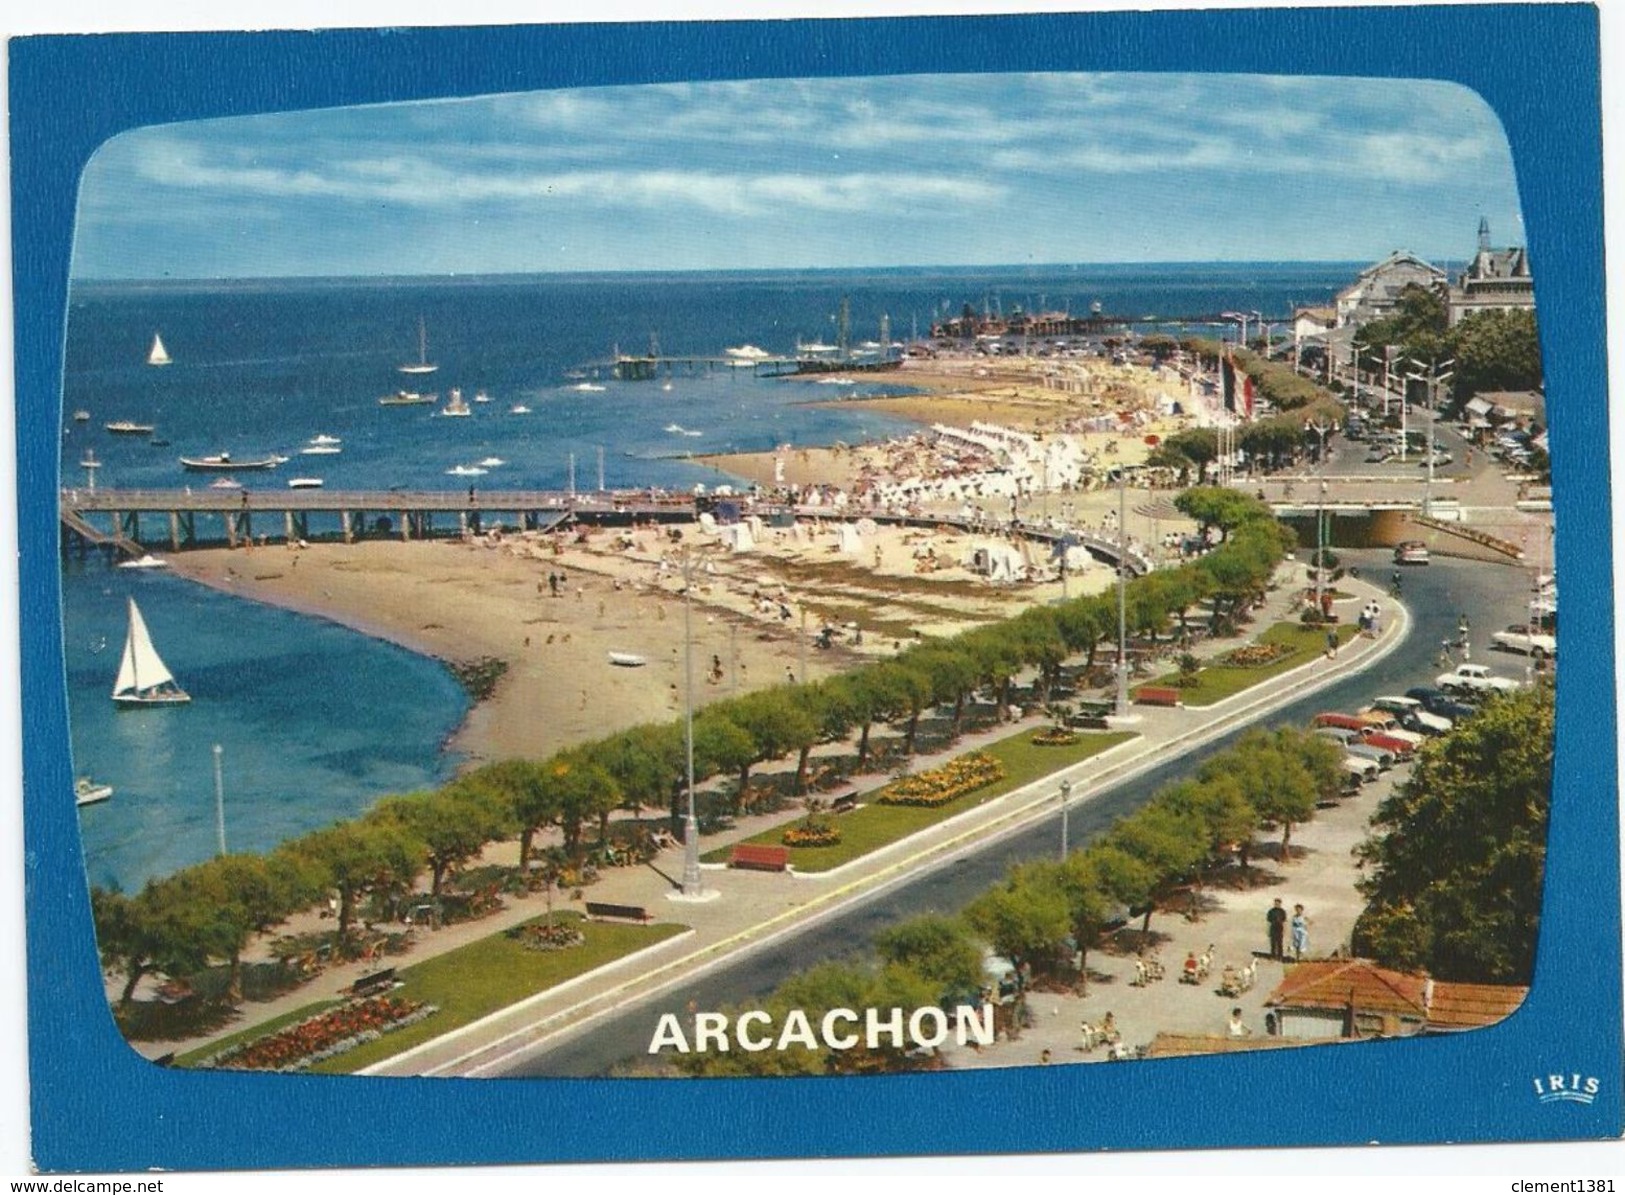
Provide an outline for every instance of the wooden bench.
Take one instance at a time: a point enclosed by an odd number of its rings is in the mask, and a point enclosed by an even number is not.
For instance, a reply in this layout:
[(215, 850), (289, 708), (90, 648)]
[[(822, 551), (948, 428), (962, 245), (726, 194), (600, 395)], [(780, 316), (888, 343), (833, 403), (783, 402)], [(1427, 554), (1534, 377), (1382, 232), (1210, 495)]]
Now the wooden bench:
[(1180, 706), (1181, 698), (1180, 690), (1171, 687), (1151, 686), (1143, 686), (1135, 692), (1134, 699), (1136, 704), (1170, 707)]
[(1112, 712), (1112, 706), (1105, 703), (1082, 703), (1069, 718), (1069, 724), (1072, 728), (1081, 729), (1103, 730), (1108, 728), (1109, 724), (1107, 720)]
[(733, 845), (728, 867), (773, 871), (784, 871), (788, 869), (790, 853), (789, 848), (781, 846), (742, 843)]
[(831, 812), (838, 814), (850, 812), (856, 809), (858, 805), (858, 794), (856, 790), (852, 790), (834, 798), (830, 806)]
[(585, 904), (586, 913), (589, 918), (619, 919), (646, 922), (652, 920), (652, 916), (645, 907), (590, 901)]
[(396, 984), (396, 968), (387, 968), (360, 977), (351, 986), (350, 993), (353, 997), (360, 998), (376, 995), (391, 990)]

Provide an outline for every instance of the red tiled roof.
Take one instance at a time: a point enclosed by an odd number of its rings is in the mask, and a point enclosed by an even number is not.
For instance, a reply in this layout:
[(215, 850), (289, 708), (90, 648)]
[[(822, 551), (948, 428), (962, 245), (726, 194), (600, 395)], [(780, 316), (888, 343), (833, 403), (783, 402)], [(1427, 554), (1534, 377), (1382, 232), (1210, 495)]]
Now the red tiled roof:
[(1461, 1029), (1483, 1027), (1497, 1022), (1510, 1015), (1521, 1005), (1530, 989), (1520, 986), (1459, 983), (1435, 981), (1429, 1010), (1428, 1025), (1442, 1029)]
[(1329, 960), (1294, 964), (1266, 1001), (1269, 1006), (1302, 1008), (1345, 1009), (1352, 1003), (1358, 1012), (1390, 1014), (1422, 1019), (1427, 1015), (1423, 1000), (1427, 979), (1381, 968), (1365, 960)]

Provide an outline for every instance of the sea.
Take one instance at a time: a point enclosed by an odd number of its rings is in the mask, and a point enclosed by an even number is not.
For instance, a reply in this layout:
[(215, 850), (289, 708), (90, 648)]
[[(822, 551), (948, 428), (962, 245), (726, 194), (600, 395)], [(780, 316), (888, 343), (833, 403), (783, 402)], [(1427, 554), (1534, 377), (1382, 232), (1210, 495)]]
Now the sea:
[[(1359, 272), (1355, 262), (974, 267), (958, 269), (197, 281), (76, 281), (70, 292), (62, 415), (61, 485), (89, 485), (91, 457), (98, 488), (177, 488), (211, 482), (180, 467), (180, 456), (289, 457), (277, 470), (238, 475), (247, 488), (283, 487), (291, 477), (320, 477), (327, 488), (378, 489), (692, 488), (733, 482), (696, 456), (867, 441), (913, 432), (914, 425), (837, 400), (907, 392), (905, 375), (765, 379), (746, 369), (675, 369), (648, 381), (617, 381), (607, 364), (619, 353), (711, 358), (744, 344), (790, 356), (798, 343), (836, 341), (837, 310), (848, 303), (852, 341), (880, 340), (883, 316), (895, 341), (927, 334), (932, 321), (963, 311), (1101, 310), (1152, 329), (1222, 335), (1223, 324), (1160, 322), (1244, 310), (1284, 322), (1295, 306), (1326, 303)], [(130, 891), (217, 852), (222, 828), (229, 851), (257, 851), (362, 811), (384, 796), (436, 787), (460, 764), (446, 745), (469, 701), (442, 664), (326, 621), (244, 601), (162, 573), (115, 569), (97, 554), (63, 561), (63, 632), (75, 772), (115, 786), (114, 798), (79, 812), (90, 883)], [(109, 697), (134, 596), (161, 655), (194, 700), (187, 706), (116, 712)], [(379, 397), (404, 389), (439, 395), (437, 405), (380, 406)], [(468, 419), (438, 415), (453, 387), (472, 408)], [(104, 425), (123, 420), (155, 427), (152, 435), (111, 435)], [(339, 454), (303, 454), (318, 435), (341, 440)], [(161, 335), (172, 364), (146, 364), (154, 335)], [(432, 375), (398, 372), (420, 358), (420, 330)]]

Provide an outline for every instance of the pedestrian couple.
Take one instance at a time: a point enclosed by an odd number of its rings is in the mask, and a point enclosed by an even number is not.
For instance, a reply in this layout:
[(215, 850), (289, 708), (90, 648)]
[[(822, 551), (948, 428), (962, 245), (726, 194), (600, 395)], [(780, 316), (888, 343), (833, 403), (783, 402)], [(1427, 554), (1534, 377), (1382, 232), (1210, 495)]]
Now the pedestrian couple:
[[(1266, 916), (1269, 938), (1269, 958), (1280, 961), (1285, 961), (1285, 945), (1289, 924), (1288, 915), (1280, 898), (1276, 898)], [(1303, 904), (1296, 904), (1290, 919), (1290, 937), (1294, 960), (1300, 961), (1308, 949), (1308, 925)]]

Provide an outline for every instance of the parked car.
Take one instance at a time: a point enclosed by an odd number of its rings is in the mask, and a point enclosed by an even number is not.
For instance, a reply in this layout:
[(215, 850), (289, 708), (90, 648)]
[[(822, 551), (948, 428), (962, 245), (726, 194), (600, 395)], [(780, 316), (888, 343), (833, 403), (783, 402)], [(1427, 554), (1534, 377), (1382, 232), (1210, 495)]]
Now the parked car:
[(1357, 717), (1367, 728), (1368, 732), (1375, 731), (1409, 744), (1413, 749), (1420, 746), (1427, 736), (1423, 733), (1409, 730), (1403, 726), (1398, 716), (1391, 712), (1372, 708), (1361, 712)]
[(1322, 728), (1312, 733), (1341, 745), (1348, 757), (1369, 760), (1377, 764), (1379, 770), (1388, 770), (1398, 761), (1398, 757), (1394, 752), (1377, 747), (1364, 741), (1357, 732), (1332, 728)]
[(1405, 565), (1424, 565), (1430, 563), (1430, 555), (1426, 544), (1421, 541), (1405, 541), (1396, 546), (1394, 553), (1394, 563)]
[(1556, 636), (1536, 630), (1532, 632), (1527, 625), (1512, 624), (1502, 631), (1494, 632), (1491, 637), (1493, 645), (1504, 650), (1530, 655), (1537, 660), (1556, 655)]
[(1345, 772), (1353, 776), (1361, 783), (1368, 783), (1377, 779), (1381, 770), (1380, 764), (1374, 759), (1367, 756), (1356, 756), (1346, 752), (1341, 764)]
[(1438, 689), (1425, 687), (1413, 687), (1407, 691), (1405, 696), (1416, 700), (1430, 713), (1449, 719), (1454, 723), (1476, 712), (1474, 708), (1456, 699), (1451, 695)]
[(1412, 736), (1404, 732), (1392, 733), (1372, 730), (1365, 733), (1361, 740), (1364, 744), (1391, 752), (1399, 761), (1408, 760), (1415, 752), (1419, 744), (1411, 740), (1421, 736)]
[(1499, 692), (1515, 692), (1521, 687), (1518, 681), (1492, 674), (1486, 666), (1475, 664), (1460, 664), (1454, 671), (1440, 675), (1435, 680), (1435, 685), (1448, 693), (1460, 692), (1486, 695)]
[(1388, 712), (1399, 718), (1402, 726), (1409, 730), (1418, 730), (1426, 734), (1443, 734), (1452, 729), (1453, 721), (1449, 716), (1429, 712), (1417, 698), (1384, 695), (1374, 700), (1371, 708)]

